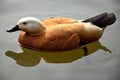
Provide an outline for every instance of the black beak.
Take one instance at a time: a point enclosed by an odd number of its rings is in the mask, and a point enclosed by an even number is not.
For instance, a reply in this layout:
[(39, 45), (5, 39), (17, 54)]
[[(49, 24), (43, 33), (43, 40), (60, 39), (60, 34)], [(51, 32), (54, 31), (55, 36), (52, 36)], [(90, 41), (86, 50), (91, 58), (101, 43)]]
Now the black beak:
[(6, 31), (8, 32), (12, 32), (20, 30), (19, 26), (17, 24), (16, 26), (9, 30)]

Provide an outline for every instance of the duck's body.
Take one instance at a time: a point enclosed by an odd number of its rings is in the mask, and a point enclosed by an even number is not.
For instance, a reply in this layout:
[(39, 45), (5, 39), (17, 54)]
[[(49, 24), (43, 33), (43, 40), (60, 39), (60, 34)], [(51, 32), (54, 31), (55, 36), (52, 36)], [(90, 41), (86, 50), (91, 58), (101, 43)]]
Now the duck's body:
[(39, 32), (37, 32), (38, 28), (39, 29), (37, 25), (36, 29), (36, 32), (32, 31), (28, 31), (27, 28), (25, 28), (23, 29), (23, 26), (19, 27), (22, 28), (23, 30), (23, 33), (22, 31), (18, 39), (20, 43), (25, 46), (33, 48), (42, 50), (57, 51), (68, 50), (73, 49), (83, 44), (84, 44), (99, 40), (99, 39), (102, 35), (105, 27), (102, 28), (97, 26), (90, 23), (88, 22), (92, 21), (90, 19), (82, 21), (69, 18), (52, 18), (42, 21), (42, 25), (41, 29), (43, 29), (43, 31)]
[(95, 28), (89, 31), (88, 28), (91, 26), (88, 22), (88, 27), (84, 27), (86, 26), (86, 24), (82, 24), (81, 22), (77, 23), (67, 24), (67, 27), (66, 24), (58, 25), (49, 27), (39, 36), (34, 36), (26, 35), (26, 33), (24, 32), (21, 33), (19, 37), (19, 42), (22, 44), (30, 47), (39, 49), (44, 50), (67, 50), (75, 48), (79, 46), (80, 46), (81, 43), (87, 43), (98, 40), (101, 36), (103, 31), (101, 28), (91, 25)]

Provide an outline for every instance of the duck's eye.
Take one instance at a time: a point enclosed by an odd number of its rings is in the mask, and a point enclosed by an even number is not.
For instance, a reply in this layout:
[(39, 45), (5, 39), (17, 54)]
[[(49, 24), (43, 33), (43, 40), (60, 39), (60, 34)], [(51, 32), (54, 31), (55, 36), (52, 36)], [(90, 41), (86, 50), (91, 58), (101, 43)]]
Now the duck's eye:
[(28, 22), (23, 22), (24, 25), (28, 24), (26, 23)]

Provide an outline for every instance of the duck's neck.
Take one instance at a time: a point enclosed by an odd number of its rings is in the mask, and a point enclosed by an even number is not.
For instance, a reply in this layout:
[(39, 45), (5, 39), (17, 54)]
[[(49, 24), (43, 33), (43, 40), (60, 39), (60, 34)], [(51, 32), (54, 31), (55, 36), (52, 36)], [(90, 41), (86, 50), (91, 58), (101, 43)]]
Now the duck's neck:
[(32, 31), (28, 32), (26, 30), (26, 35), (33, 36), (38, 36), (44, 33), (46, 28), (44, 25), (41, 25), (41, 26), (33, 30), (32, 28)]
[(31, 33), (25, 32), (27, 36), (38, 36), (42, 35), (45, 31), (41, 31), (43, 32), (33, 33)]

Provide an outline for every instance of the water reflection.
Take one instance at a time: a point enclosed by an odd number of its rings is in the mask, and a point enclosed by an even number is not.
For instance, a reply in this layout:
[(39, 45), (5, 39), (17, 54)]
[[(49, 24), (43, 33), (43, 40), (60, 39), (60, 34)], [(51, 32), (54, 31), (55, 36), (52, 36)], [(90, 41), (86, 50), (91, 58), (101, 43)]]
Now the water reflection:
[(22, 66), (29, 67), (35, 66), (40, 63), (41, 59), (45, 60), (47, 63), (69, 63), (79, 59), (87, 55), (89, 55), (95, 52), (100, 49), (104, 50), (105, 51), (109, 51), (111, 54), (111, 51), (102, 45), (100, 45), (102, 44), (98, 41), (91, 43), (78, 48), (74, 50), (67, 51), (57, 52), (49, 52), (37, 51), (29, 49), (22, 47), (20, 48), (24, 51), (20, 53), (17, 53), (13, 51), (8, 51), (6, 52), (6, 56), (10, 57), (15, 60), (17, 64)]

